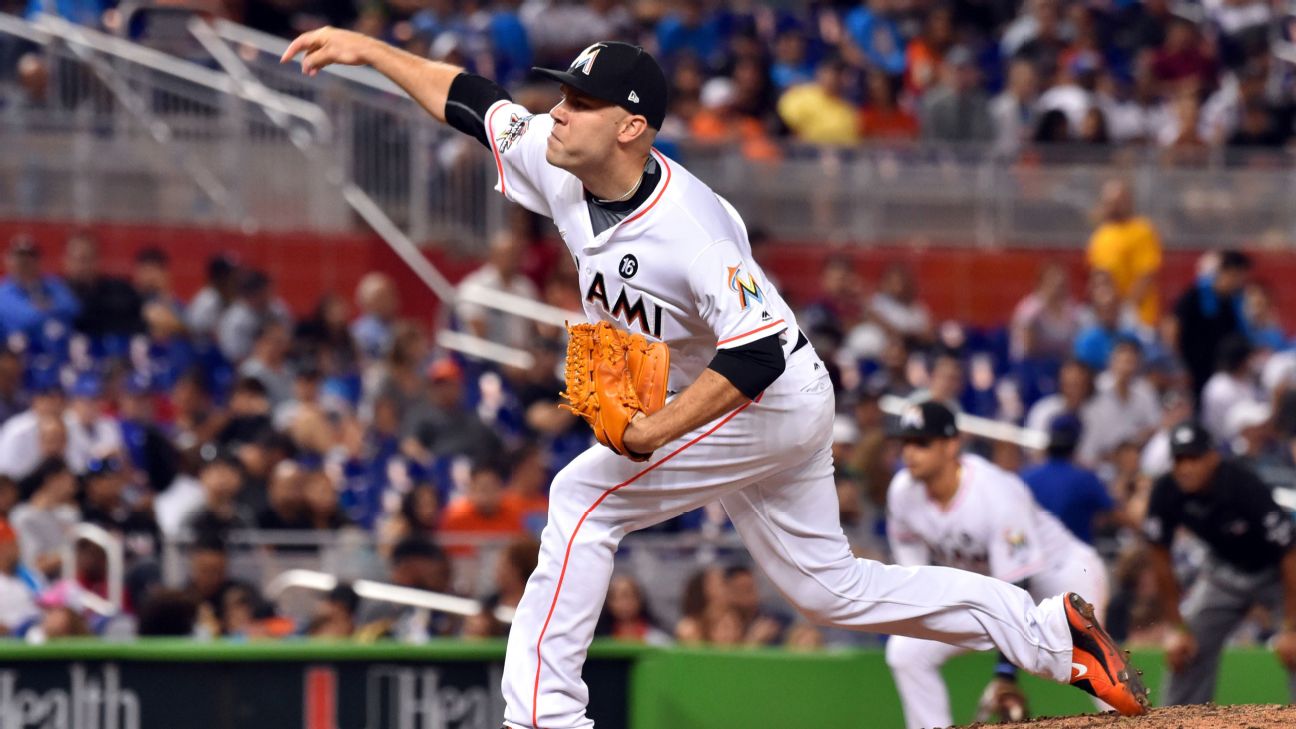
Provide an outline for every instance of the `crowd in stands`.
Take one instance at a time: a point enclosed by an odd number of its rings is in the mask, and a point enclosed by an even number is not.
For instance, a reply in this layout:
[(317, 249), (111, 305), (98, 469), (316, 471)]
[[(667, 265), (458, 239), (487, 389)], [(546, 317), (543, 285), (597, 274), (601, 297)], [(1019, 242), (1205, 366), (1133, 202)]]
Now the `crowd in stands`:
[[(628, 40), (642, 45), (662, 60), (671, 83), (671, 109), (660, 138), (663, 145), (682, 142), (736, 146), (751, 159), (768, 160), (780, 157), (780, 138), (836, 147), (880, 140), (927, 140), (983, 143), (1009, 156), (1034, 143), (1070, 143), (1083, 147), (1148, 146), (1189, 161), (1216, 147), (1281, 148), (1293, 138), (1294, 69), (1271, 52), (1291, 34), (1290, 7), (1279, 0), (1136, 0), (961, 2), (946, 0), (763, 3), (710, 0), (647, 0), (627, 4), (598, 0), (441, 0), (358, 3), (345, 0), (282, 0), (278, 2), (193, 3), (195, 10), (228, 17), (285, 38), (327, 23), (376, 36), (419, 55), (459, 64), (519, 90), (530, 81), (531, 66), (565, 67), (581, 49), (598, 40)], [(147, 13), (137, 14), (127, 26), (111, 0), (31, 1), (24, 7), (14, 0), (11, 11), (54, 12), (130, 35), (146, 33)], [(11, 73), (27, 87), (38, 86), (45, 75), (39, 63), (14, 60)]]
[[(78, 232), (66, 240), (61, 261), (47, 260), (34, 238), (20, 234), (7, 243), (0, 297), (0, 627), (31, 640), (84, 631), (222, 635), (491, 636), (505, 632), (492, 610), (515, 605), (535, 560), (549, 483), (558, 469), (592, 442), (586, 425), (558, 408), (564, 332), (466, 303), (440, 323), (522, 348), (535, 358), (531, 368), (500, 367), (438, 349), (427, 322), (401, 318), (399, 290), (384, 273), (365, 274), (351, 298), (328, 292), (309, 315), (294, 320), (269, 277), (226, 256), (210, 260), (205, 287), (184, 301), (171, 288), (167, 251), (140, 247), (127, 278), (103, 273), (94, 237)], [(1047, 435), (1045, 450), (974, 438), (969, 445), (1023, 476), (1041, 501), (1113, 562), (1123, 637), (1157, 629), (1153, 586), (1141, 576), (1138, 533), (1152, 480), (1171, 466), (1167, 429), (1195, 413), (1220, 447), (1251, 467), (1275, 489), (1296, 492), (1296, 353), (1247, 254), (1229, 250), (1204, 253), (1195, 280), (1183, 291), (1159, 291), (1162, 249), (1156, 228), (1133, 209), (1127, 183), (1115, 179), (1105, 187), (1084, 290), (1060, 267), (1047, 262), (1004, 326), (986, 332), (935, 319), (923, 301), (921, 284), (904, 265), (863, 272), (847, 258), (828, 259), (816, 298), (799, 303), (801, 327), (831, 368), (840, 403), (834, 442), (842, 523), (860, 555), (886, 560), (884, 503), (899, 451), (886, 434), (885, 398), (937, 399), (960, 411)], [(810, 646), (859, 639), (818, 631), (761, 602), (751, 570), (739, 561), (703, 567), (682, 590), (678, 624), (660, 623), (633, 573), (614, 584), (599, 633), (638, 640)], [(310, 622), (288, 620), (231, 563), (248, 534), (263, 534), (276, 553), (309, 557), (348, 533), (364, 538), (387, 564), (370, 575), (404, 586), (478, 597), (488, 609), (467, 618), (365, 603), (344, 584), (328, 596)], [(520, 238), (502, 232), (482, 265), (461, 282), (576, 309), (575, 288), (560, 256), (549, 274), (533, 279), (521, 270), (527, 249)], [(68, 531), (85, 521), (121, 537), (126, 553), (125, 628), (85, 610), (85, 594), (108, 596), (106, 553)], [(672, 520), (656, 531), (714, 536), (728, 531), (724, 512), (710, 507)], [(166, 544), (184, 544), (184, 584), (162, 578)]]
[(814, 144), (851, 145), (864, 140), (921, 139), (991, 143), (1007, 154), (1033, 141), (1096, 144), (1138, 143), (1185, 151), (1224, 145), (1281, 147), (1292, 137), (1290, 70), (1270, 55), (1271, 28), (1281, 28), (1286, 4), (1264, 0), (1180, 2), (1157, 0), (954, 2), (947, 0), (877, 0), (778, 4), (697, 0), (629, 3), (540, 1), (385, 3), (355, 9), (347, 3), (250, 3), (243, 21), (285, 37), (323, 22), (360, 29), (424, 56), (455, 62), (516, 87), (526, 81), (530, 65), (563, 66), (590, 42), (612, 38), (638, 42), (662, 59), (672, 82), (671, 115), (662, 133), (669, 139), (740, 145), (748, 156), (765, 159), (778, 153), (770, 140), (781, 136)]
[[(545, 492), (552, 469), (583, 447), (589, 438), (553, 406), (560, 388), (551, 362), (548, 386), (537, 386), (532, 372), (506, 374), (507, 397), (463, 409), (464, 367), (448, 357), (430, 358), (429, 331), (396, 317), (395, 285), (379, 273), (362, 279), (356, 294), (361, 313), (353, 318), (349, 301), (326, 295), (311, 315), (294, 322), (264, 274), (219, 257), (208, 265), (208, 285), (184, 303), (170, 292), (167, 254), (153, 247), (139, 250), (129, 280), (99, 273), (96, 241), (82, 234), (68, 240), (59, 275), (42, 272), (41, 250), (30, 237), (19, 235), (7, 247), (0, 300), (0, 476), (0, 511), (8, 520), (0, 540), (21, 545), (5, 561), (4, 629), (25, 632), (41, 599), (67, 600), (70, 588), (59, 583), (69, 527), (85, 520), (122, 536), (128, 559), (127, 609), (133, 609), (159, 580), (163, 540), (183, 536), (200, 546), (193, 554), (193, 586), (216, 615), (225, 615), (226, 569), (215, 557), (231, 531), (250, 529), (323, 532), (357, 529), (380, 535), (402, 585), (450, 589), (421, 567), (402, 567), (404, 562), (447, 558), (428, 542), (430, 535), (460, 532), (519, 537), (536, 534), (544, 522)], [(84, 540), (75, 551), (78, 587), (104, 594), (104, 553)], [(528, 424), (527, 409), (542, 398), (546, 410)], [(489, 408), (489, 426), (473, 411)]]
[[(504, 628), (490, 609), (466, 618), (368, 603), (341, 584), (306, 622), (288, 620), (231, 563), (248, 532), (372, 538), (385, 565), (373, 575), (398, 585), (475, 596), (490, 608), (515, 606), (534, 561), (552, 475), (592, 442), (584, 424), (557, 408), (564, 333), (466, 303), (450, 313), (451, 326), (529, 352), (532, 368), (495, 367), (437, 349), (429, 322), (402, 318), (399, 290), (381, 272), (366, 275), (353, 292), (328, 293), (303, 317), (288, 312), (268, 275), (225, 256), (209, 261), (205, 288), (183, 299), (171, 288), (168, 251), (141, 245), (126, 278), (103, 273), (94, 237), (76, 233), (57, 261), (25, 234), (6, 242), (0, 305), (0, 630), (31, 640), (122, 630), (146, 635), (400, 637), (502, 635)], [(777, 158), (782, 137), (822, 145), (850, 145), (867, 139), (981, 141), (1010, 154), (1035, 141), (1150, 145), (1186, 154), (1226, 145), (1282, 147), (1292, 138), (1291, 72), (1269, 53), (1284, 4), (1252, 1), (964, 2), (885, 0), (843, 4), (534, 2), (253, 3), (222, 13), (283, 37), (326, 22), (365, 31), (423, 55), (457, 62), (521, 90), (531, 65), (563, 66), (593, 39), (634, 39), (663, 58), (674, 88), (663, 139), (734, 146), (753, 159)], [(1137, 214), (1125, 180), (1105, 185), (1083, 288), (1062, 268), (1045, 263), (1007, 322), (987, 332), (936, 319), (923, 301), (922, 281), (903, 265), (865, 272), (845, 257), (828, 260), (814, 300), (797, 302), (801, 326), (832, 370), (840, 408), (834, 445), (842, 522), (859, 554), (886, 560), (883, 504), (897, 461), (882, 405), (887, 397), (937, 399), (962, 412), (1046, 434), (1043, 451), (985, 439), (969, 444), (1022, 476), (1073, 531), (1096, 544), (1113, 565), (1115, 631), (1134, 642), (1157, 639), (1156, 587), (1145, 570), (1138, 533), (1152, 480), (1170, 467), (1169, 428), (1195, 414), (1222, 448), (1280, 491), (1296, 491), (1296, 359), (1269, 287), (1242, 251), (1207, 251), (1184, 290), (1161, 290), (1162, 247), (1155, 225)], [(612, 585), (599, 634), (638, 641), (811, 647), (848, 639), (811, 628), (761, 600), (751, 568), (739, 563), (707, 566), (685, 584), (676, 622), (655, 619), (651, 586), (623, 574)], [(488, 260), (464, 282), (576, 310), (578, 293), (560, 255), (552, 272), (522, 272), (523, 239), (504, 234), (492, 243)], [(126, 621), (105, 621), (85, 609), (85, 594), (108, 595), (106, 554), (92, 542), (67, 537), (83, 521), (120, 536), (127, 551)], [(706, 508), (658, 528), (687, 535), (724, 533), (724, 513)], [(113, 28), (111, 8), (91, 1), (55, 4), (60, 13)], [(460, 566), (482, 552), (482, 534), (497, 545), (485, 579), (468, 579)], [(182, 583), (163, 580), (166, 544), (185, 543)], [(26, 55), (14, 65), (22, 87), (35, 94), (44, 69)], [(318, 543), (307, 538), (274, 546), (280, 554), (312, 554)]]

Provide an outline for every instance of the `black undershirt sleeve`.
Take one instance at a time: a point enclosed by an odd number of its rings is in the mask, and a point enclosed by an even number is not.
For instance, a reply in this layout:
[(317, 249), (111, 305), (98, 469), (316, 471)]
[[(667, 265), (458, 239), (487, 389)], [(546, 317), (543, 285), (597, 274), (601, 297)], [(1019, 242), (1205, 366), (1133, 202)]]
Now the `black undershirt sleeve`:
[(497, 102), (503, 100), (511, 100), (509, 93), (502, 87), (490, 80), (483, 77), (465, 72), (454, 78), (448, 92), (445, 110), (446, 122), (455, 129), (475, 138), (482, 144), (489, 148), (490, 144), (485, 122), (485, 115), (488, 109)]
[(741, 346), (717, 351), (708, 368), (722, 375), (747, 397), (753, 399), (771, 385), (783, 372), (786, 365), (780, 335), (775, 334)]

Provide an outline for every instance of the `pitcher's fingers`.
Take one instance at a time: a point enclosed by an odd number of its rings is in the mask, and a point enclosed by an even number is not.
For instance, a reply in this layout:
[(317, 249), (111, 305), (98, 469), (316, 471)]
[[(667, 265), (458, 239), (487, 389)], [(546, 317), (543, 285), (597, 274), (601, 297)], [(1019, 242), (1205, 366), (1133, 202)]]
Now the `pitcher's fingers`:
[(312, 31), (300, 35), (295, 38), (281, 56), (280, 62), (285, 63), (291, 60), (294, 56), (311, 42), (315, 33)]
[(302, 68), (303, 72), (313, 76), (326, 66), (330, 65), (333, 61), (323, 47), (319, 46), (308, 49), (302, 59)]

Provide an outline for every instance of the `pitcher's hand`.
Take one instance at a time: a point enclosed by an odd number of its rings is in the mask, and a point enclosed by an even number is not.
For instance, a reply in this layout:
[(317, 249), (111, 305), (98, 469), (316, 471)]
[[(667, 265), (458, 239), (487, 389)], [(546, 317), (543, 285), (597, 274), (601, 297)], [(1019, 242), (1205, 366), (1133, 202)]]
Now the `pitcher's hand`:
[(1296, 670), (1296, 630), (1288, 629), (1283, 629), (1276, 637), (1274, 641), (1274, 650), (1276, 655), (1289, 672)]
[(1167, 663), (1173, 672), (1181, 672), (1197, 652), (1197, 645), (1194, 636), (1184, 628), (1177, 628), (1167, 639), (1165, 647)]
[(306, 52), (301, 61), (302, 72), (314, 77), (321, 69), (331, 64), (354, 65), (364, 65), (368, 63), (368, 53), (381, 42), (356, 32), (330, 27), (323, 27), (300, 35), (294, 39), (281, 57), (281, 63), (287, 63), (300, 52)]

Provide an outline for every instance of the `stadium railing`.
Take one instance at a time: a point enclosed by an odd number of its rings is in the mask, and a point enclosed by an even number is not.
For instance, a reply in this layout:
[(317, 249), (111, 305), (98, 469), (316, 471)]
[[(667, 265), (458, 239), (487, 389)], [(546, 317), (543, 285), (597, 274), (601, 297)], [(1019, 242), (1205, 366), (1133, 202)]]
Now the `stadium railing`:
[[(180, 43), (173, 27), (161, 50), (42, 15), (31, 21), (0, 13), (0, 38), (38, 46), (50, 71), (44, 95), (14, 102), (0, 120), (19, 152), (0, 161), (0, 194), (0, 218), (198, 224), (248, 230), (345, 230), (360, 220), (379, 235), (443, 303), (454, 304), (461, 295), (420, 252), (414, 241), (428, 238), (482, 240), (495, 228), (504, 202), (490, 192), (491, 168), (471, 160), (483, 154), (472, 145), (462, 164), (435, 157), (434, 148), (466, 141), (437, 128), (387, 84), (355, 68), (317, 82), (277, 62), (285, 41), (185, 13), (176, 16), (192, 44)], [(442, 345), (471, 356), (521, 367), (531, 366), (531, 354), (463, 333), (444, 332)], [(573, 312), (469, 290), (463, 296), (485, 307), (555, 325), (575, 316)]]
[[(138, 44), (44, 17), (32, 25), (14, 16), (0, 16), (0, 32), (37, 41), (52, 58), (47, 104), (11, 104), (0, 117), (22, 153), (0, 162), (0, 177), (26, 181), (0, 197), (0, 216), (147, 222), (237, 223), (267, 229), (355, 230), (374, 225), (376, 211), (403, 237), (460, 251), (481, 252), (492, 233), (503, 227), (507, 205), (494, 191), (495, 163), (479, 144), (434, 123), (389, 82), (367, 69), (332, 67), (315, 77), (304, 76), (295, 65), (278, 63), (287, 41), (224, 20), (207, 21), (191, 14), (179, 18), (163, 44), (143, 33)], [(1285, 199), (1294, 177), (1291, 152), (1225, 148), (1182, 154), (1151, 147), (1060, 145), (1030, 147), (1007, 155), (994, 147), (915, 142), (824, 148), (784, 142), (777, 162), (750, 161), (731, 145), (700, 145), (666, 139), (673, 153), (737, 207), (751, 230), (786, 240), (878, 244), (1076, 246), (1089, 237), (1100, 185), (1115, 175), (1133, 180), (1139, 210), (1153, 219), (1169, 248), (1281, 243), (1296, 238), (1296, 211)], [(346, 181), (375, 208), (348, 213), (335, 188)], [(286, 131), (273, 117), (288, 112), (310, 122)], [(304, 132), (314, 136), (308, 159), (291, 148)], [(140, 139), (178, 140), (161, 156)]]
[[(363, 599), (465, 616), (477, 615), (485, 605), (479, 601), (439, 592), (415, 589), (372, 580), (357, 580), (349, 584), (357, 596)], [(266, 597), (273, 601), (279, 600), (288, 590), (301, 589), (317, 592), (329, 592), (341, 584), (336, 576), (328, 573), (302, 569), (292, 569), (278, 575), (267, 584), (264, 591)], [(514, 609), (504, 606), (497, 606), (492, 612), (493, 616), (502, 623), (511, 623), (515, 613)]]
[(48, 81), (40, 93), (10, 91), (0, 123), (6, 134), (6, 155), (0, 155), (0, 216), (24, 219), (182, 223), (288, 230), (336, 229), (347, 224), (328, 188), (327, 158), (303, 157), (289, 142), (323, 147), (334, 137), (333, 123), (317, 107), (285, 95), (249, 93), (237, 86), (227, 74), (45, 14), (32, 22), (0, 13), (0, 41), (19, 47), (29, 46), (44, 65)]
[[(227, 541), (230, 577), (251, 584), (273, 598), (283, 614), (305, 622), (313, 611), (318, 590), (328, 589), (318, 577), (305, 579), (304, 590), (291, 590), (286, 587), (308, 573), (322, 574), (354, 585), (359, 581), (372, 580), (387, 573), (386, 555), (390, 547), (373, 534), (356, 529), (333, 531), (296, 531), (240, 530), (231, 532)], [(681, 533), (636, 533), (625, 537), (617, 553), (616, 571), (634, 577), (640, 584), (653, 586), (644, 593), (653, 613), (669, 626), (678, 619), (685, 583), (697, 570), (748, 561), (742, 543), (733, 531), (709, 528)], [(436, 543), (446, 550), (452, 563), (453, 594), (475, 600), (495, 592), (495, 566), (511, 540), (497, 536), (448, 534), (436, 536)], [(180, 588), (187, 582), (192, 539), (178, 537), (165, 540), (160, 560), (163, 583)], [(763, 595), (772, 601), (781, 600), (771, 586), (762, 583)]]

